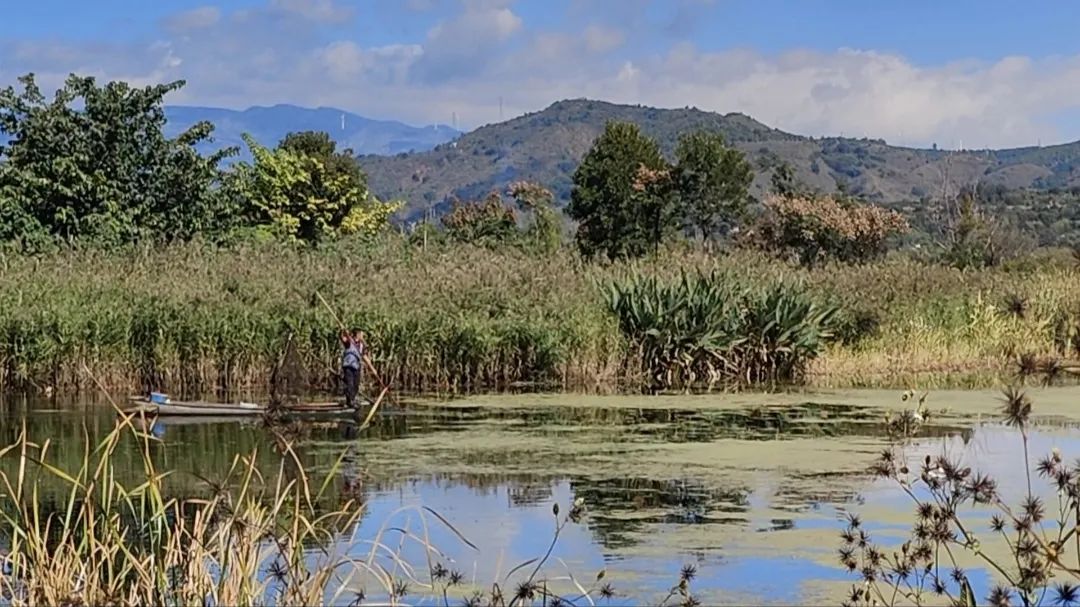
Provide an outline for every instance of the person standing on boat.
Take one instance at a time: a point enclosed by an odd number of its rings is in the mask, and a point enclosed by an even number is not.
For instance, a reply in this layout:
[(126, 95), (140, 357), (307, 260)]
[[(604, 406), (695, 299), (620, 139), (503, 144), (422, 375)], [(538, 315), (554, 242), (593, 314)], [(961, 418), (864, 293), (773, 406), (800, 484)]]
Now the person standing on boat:
[(344, 384), (346, 407), (355, 409), (356, 397), (359, 391), (361, 369), (364, 356), (362, 334), (358, 329), (354, 329), (351, 334), (343, 331), (341, 335), (341, 339), (344, 349), (342, 360), (342, 373)]

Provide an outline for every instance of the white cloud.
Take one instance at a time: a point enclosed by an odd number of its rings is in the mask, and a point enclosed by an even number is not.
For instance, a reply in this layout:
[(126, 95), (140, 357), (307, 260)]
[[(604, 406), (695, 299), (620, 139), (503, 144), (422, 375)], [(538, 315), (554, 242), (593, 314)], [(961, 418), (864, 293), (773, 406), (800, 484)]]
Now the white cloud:
[(166, 27), (164, 43), (93, 43), (0, 39), (0, 83), (13, 83), (16, 76), (33, 70), (45, 86), (57, 85), (70, 71), (143, 83), (187, 79), (188, 86), (170, 101), (236, 107), (284, 102), (312, 105), (333, 105), (379, 118), (395, 118), (415, 123), (448, 122), (454, 112), (465, 127), (498, 120), (501, 97), (506, 116), (538, 110), (559, 99), (582, 97), (669, 107), (694, 106), (711, 111), (746, 113), (768, 125), (803, 134), (882, 137), (894, 143), (949, 146), (961, 142), (967, 147), (1026, 145), (1078, 138), (1080, 133), (1062, 130), (1052, 119), (1080, 109), (1080, 56), (1049, 58), (1007, 57), (991, 62), (965, 61), (926, 67), (891, 53), (846, 49), (830, 52), (795, 50), (769, 56), (746, 48), (707, 52), (682, 42), (650, 54), (645, 48), (664, 48), (654, 37), (648, 47), (624, 44), (623, 35), (639, 39), (636, 32), (592, 16), (591, 26), (576, 33), (530, 30), (508, 0), (462, 0), (458, 11), (431, 29), (423, 40), (374, 45), (350, 38), (327, 43), (317, 24), (342, 18), (342, 4), (315, 0), (272, 0), (264, 7), (210, 17), (212, 11), (183, 13), (170, 20), (171, 26), (186, 25), (184, 33)]
[(608, 52), (622, 46), (625, 40), (625, 34), (618, 29), (595, 25), (591, 25), (584, 30), (583, 37), (587, 48), (591, 51), (601, 53)]
[(509, 8), (507, 0), (465, 0), (463, 12), (454, 17), (437, 24), (429, 31), (424, 44), (424, 53), (412, 72), (419, 82), (437, 83), (450, 81), (481, 74), (485, 68), (498, 58), (500, 47), (523, 28), (523, 20)]
[(221, 12), (219, 8), (215, 6), (202, 6), (170, 16), (165, 20), (164, 24), (167, 29), (174, 32), (186, 32), (210, 27), (217, 24), (220, 20), (221, 16)]
[(353, 19), (353, 10), (349, 7), (338, 4), (335, 0), (271, 0), (271, 6), (279, 10), (297, 15), (316, 22), (333, 23), (341, 23)]
[(360, 79), (370, 83), (389, 84), (401, 84), (406, 80), (409, 67), (423, 54), (423, 48), (418, 45), (392, 45), (366, 49), (350, 41), (339, 41), (326, 46), (317, 53), (321, 66), (335, 82), (347, 85)]

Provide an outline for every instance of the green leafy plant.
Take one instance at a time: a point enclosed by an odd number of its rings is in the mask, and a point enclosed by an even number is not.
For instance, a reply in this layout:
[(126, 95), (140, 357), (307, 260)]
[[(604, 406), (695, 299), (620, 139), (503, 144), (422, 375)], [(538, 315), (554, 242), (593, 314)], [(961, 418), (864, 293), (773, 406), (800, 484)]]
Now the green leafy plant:
[(681, 271), (677, 279), (668, 282), (655, 276), (636, 274), (606, 284), (605, 291), (609, 308), (619, 321), (620, 329), (633, 345), (637, 364), (648, 373), (652, 381), (663, 386), (692, 384), (698, 381), (732, 380), (749, 383), (799, 380), (807, 365), (833, 337), (833, 322), (839, 308), (818, 302), (797, 287), (780, 283), (759, 288), (749, 287), (727, 274), (718, 272), (696, 273)]
[(202, 121), (172, 140), (164, 135), (164, 96), (183, 87), (184, 81), (137, 88), (120, 81), (99, 86), (94, 78), (70, 76), (51, 101), (45, 98), (32, 73), (20, 78), (21, 91), (11, 86), (0, 91), (0, 134), (6, 135), (6, 143), (0, 143), (0, 241), (18, 243), (22, 249), (37, 250), (51, 242), (112, 247), (139, 241), (191, 240), (197, 235), (212, 240), (230, 231), (238, 213), (222, 186), (223, 174), (217, 165), (237, 150), (228, 149), (204, 158), (194, 147), (211, 136), (214, 126)]
[(400, 208), (400, 203), (384, 203), (374, 199), (368, 192), (364, 175), (352, 155), (335, 153), (333, 143), (328, 138), (309, 133), (288, 137), (273, 151), (260, 145), (248, 136), (244, 137), (254, 156), (254, 165), (243, 163), (237, 167), (237, 187), (249, 207), (250, 223), (257, 225), (268, 225), (282, 237), (308, 242), (315, 242), (341, 234), (357, 233), (371, 235), (386, 227), (390, 216)]

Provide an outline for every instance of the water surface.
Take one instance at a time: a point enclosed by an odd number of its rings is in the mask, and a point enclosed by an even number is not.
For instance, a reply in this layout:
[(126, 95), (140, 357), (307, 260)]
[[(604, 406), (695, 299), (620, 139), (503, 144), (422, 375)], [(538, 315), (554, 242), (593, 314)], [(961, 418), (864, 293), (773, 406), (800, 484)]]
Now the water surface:
[[(665, 595), (686, 563), (696, 565), (695, 593), (707, 604), (837, 604), (855, 579), (840, 567), (836, 554), (846, 512), (860, 512), (879, 541), (900, 542), (911, 527), (913, 507), (907, 496), (887, 482), (873, 480), (866, 470), (889, 442), (884, 435), (883, 413), (911, 405), (900, 400), (900, 391), (637, 397), (562, 395), (487, 396), (446, 401), (420, 399), (379, 417), (373, 427), (360, 431), (348, 420), (298, 424), (288, 430), (303, 461), (315, 470), (328, 470), (344, 450), (346, 465), (334, 491), (361, 498), (367, 507), (358, 529), (346, 530), (338, 542), (374, 537), (384, 525), (418, 526), (415, 511), (399, 511), (404, 506), (428, 506), (441, 514), (479, 549), (469, 549), (444, 527), (430, 527), (431, 540), (447, 553), (446, 565), (461, 570), (476, 587), (488, 587), (519, 563), (544, 554), (553, 535), (552, 504), (566, 508), (579, 497), (586, 505), (586, 515), (565, 527), (546, 571), (555, 576), (568, 570), (587, 583), (602, 569), (620, 594), (617, 604), (655, 602)], [(1006, 496), (1018, 496), (1024, 479), (1019, 435), (997, 423), (998, 392), (934, 392), (927, 400), (932, 409), (949, 409), (923, 428), (909, 452), (913, 457), (946, 452), (996, 473)], [(273, 471), (281, 460), (269, 432), (259, 424), (228, 419), (163, 421), (153, 430), (164, 440), (158, 458), (176, 472), (166, 483), (175, 494), (196, 493), (206, 477), (224, 473), (235, 456), (257, 450), (260, 466)], [(0, 442), (13, 442), (24, 421), (34, 437), (51, 439), (57, 458), (75, 465), (82, 456), (85, 431), (92, 441), (109, 430), (114, 417), (108, 407), (7, 401), (0, 419)], [(1072, 406), (1080, 401), (1080, 389), (1031, 390), (1037, 418), (1030, 445), (1034, 455), (1060, 446), (1067, 457), (1080, 456), (1080, 436)], [(137, 478), (141, 467), (133, 452), (119, 474)], [(971, 574), (978, 591), (989, 586), (988, 577), (972, 562)], [(423, 553), (415, 547), (404, 554), (423, 563)]]

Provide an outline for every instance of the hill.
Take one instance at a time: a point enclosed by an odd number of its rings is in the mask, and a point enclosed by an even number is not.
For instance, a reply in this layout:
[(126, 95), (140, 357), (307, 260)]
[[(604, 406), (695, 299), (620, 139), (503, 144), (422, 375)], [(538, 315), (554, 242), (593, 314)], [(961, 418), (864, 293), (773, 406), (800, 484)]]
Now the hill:
[(243, 133), (249, 133), (262, 145), (275, 146), (288, 132), (308, 130), (326, 131), (337, 141), (340, 148), (351, 148), (356, 154), (396, 154), (404, 152), (429, 150), (460, 135), (458, 131), (444, 125), (417, 127), (394, 121), (373, 120), (334, 108), (309, 109), (290, 105), (277, 105), (270, 107), (254, 107), (241, 111), (207, 107), (167, 106), (165, 110), (168, 121), (166, 135), (174, 136), (203, 119), (215, 124), (214, 143), (201, 145), (201, 151), (209, 152), (231, 146), (241, 147), (241, 159), (250, 157), (242, 138)]
[(408, 201), (407, 219), (416, 219), (430, 209), (442, 210), (450, 197), (476, 199), (517, 179), (532, 179), (551, 187), (564, 204), (569, 198), (573, 171), (609, 119), (637, 123), (645, 133), (657, 139), (666, 153), (671, 154), (681, 133), (698, 129), (721, 132), (731, 144), (746, 152), (757, 172), (753, 191), (760, 196), (767, 186), (773, 168), (781, 161), (791, 165), (800, 181), (822, 192), (835, 192), (841, 183), (848, 191), (878, 202), (916, 201), (939, 193), (946, 179), (953, 185), (979, 183), (1008, 190), (1064, 188), (1080, 185), (1080, 142), (1055, 146), (955, 152), (890, 146), (881, 140), (841, 138), (810, 138), (773, 129), (740, 113), (720, 114), (691, 108), (661, 109), (580, 99), (557, 102), (543, 110), (498, 123), (487, 125), (427, 151), (386, 156), (368, 155), (361, 158), (374, 192), (381, 197)]

